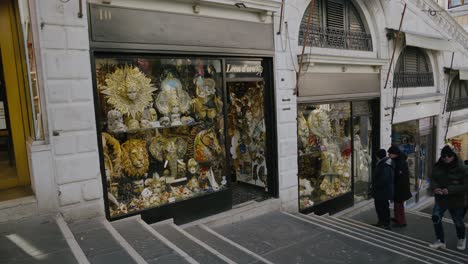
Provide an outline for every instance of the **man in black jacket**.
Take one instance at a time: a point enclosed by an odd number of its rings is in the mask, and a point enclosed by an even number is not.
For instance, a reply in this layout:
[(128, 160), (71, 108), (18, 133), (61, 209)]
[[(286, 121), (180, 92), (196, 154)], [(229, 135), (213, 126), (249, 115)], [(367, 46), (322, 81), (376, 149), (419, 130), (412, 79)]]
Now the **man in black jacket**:
[(395, 223), (394, 223), (393, 227), (406, 227), (406, 220), (405, 213), (404, 202), (411, 198), (412, 196), (410, 189), (409, 172), (408, 164), (406, 160), (406, 155), (400, 151), (400, 149), (396, 146), (391, 146), (388, 151), (390, 157), (394, 163), (395, 172), (394, 177), (394, 214), (395, 218), (394, 219)]
[(445, 146), (441, 152), (441, 157), (434, 167), (430, 187), (435, 197), (435, 204), (433, 209), (432, 218), (437, 241), (429, 245), (432, 248), (446, 248), (442, 221), (445, 211), (449, 211), (455, 226), (458, 239), (457, 249), (461, 250), (465, 250), (466, 246), (464, 216), (467, 199), (466, 199), (468, 188), (468, 170), (463, 161), (458, 158), (456, 154), (449, 146)]
[(378, 160), (373, 177), (372, 186), (372, 195), (374, 199), (375, 208), (378, 218), (378, 223), (374, 225), (380, 227), (390, 230), (390, 219), (389, 200), (393, 200), (394, 179), (394, 170), (392, 160), (388, 157), (386, 157), (386, 153), (385, 149), (380, 149), (377, 153)]

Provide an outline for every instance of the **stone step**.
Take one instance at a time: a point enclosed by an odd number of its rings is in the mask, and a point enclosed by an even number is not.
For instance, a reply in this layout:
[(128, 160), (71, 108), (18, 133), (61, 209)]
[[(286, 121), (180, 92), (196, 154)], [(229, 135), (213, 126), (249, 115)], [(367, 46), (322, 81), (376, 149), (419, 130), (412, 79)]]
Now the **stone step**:
[(69, 227), (79, 246), (80, 246), (90, 263), (144, 263), (135, 253), (133, 249), (129, 250), (129, 246), (107, 220), (103, 218), (95, 218), (91, 219), (83, 220), (68, 223)]
[(0, 259), (2, 264), (11, 263), (78, 263), (63, 234), (58, 224), (53, 216), (36, 216), (25, 219), (2, 223), (0, 225)]
[(225, 256), (237, 263), (265, 263), (272, 264), (272, 263), (251, 251), (228, 239), (207, 226), (202, 224), (186, 228), (186, 231), (198, 239), (216, 250)]
[(219, 226), (209, 226), (210, 228), (232, 241), (253, 252), (272, 263), (389, 263), (403, 263), (408, 264), (416, 262), (411, 258), (393, 253), (381, 248), (369, 246), (367, 243), (357, 240), (353, 237), (345, 236), (330, 229), (324, 228), (280, 212), (272, 212), (243, 221)]
[(204, 243), (187, 232), (183, 229), (170, 222), (166, 221), (161, 223), (152, 224), (151, 226), (155, 231), (188, 255), (192, 258), (199, 263), (208, 264), (235, 263), (234, 261), (221, 254), (221, 253)]
[(113, 222), (112, 225), (141, 257), (148, 263), (189, 263), (186, 259), (146, 229), (142, 222), (141, 218), (139, 216)]
[(0, 223), (14, 220), (18, 220), (24, 218), (30, 218), (38, 215), (37, 201), (34, 196), (27, 196), (29, 197), (24, 197), (16, 199), (5, 201), (0, 202)]
[[(425, 215), (417, 213), (410, 211), (406, 211), (406, 218), (407, 226), (403, 228), (393, 228), (392, 232), (396, 233), (422, 241), (426, 242), (427, 244), (431, 243), (435, 241), (435, 235), (432, 220), (430, 215)], [(447, 247), (449, 249), (455, 252), (462, 254), (468, 258), (468, 248), (464, 251), (460, 251), (456, 250), (457, 239), (455, 229), (452, 223), (445, 221), (443, 223)], [(351, 217), (354, 220), (368, 224), (373, 224), (377, 222), (377, 218), (374, 208)]]
[[(399, 239), (404, 239), (405, 243), (411, 244), (415, 244), (419, 245), (423, 247), (428, 247), (429, 242), (424, 241), (413, 237), (410, 237), (397, 233), (395, 228), (392, 230), (387, 230), (355, 220), (350, 218), (342, 217), (342, 221), (347, 221), (354, 225), (361, 226), (362, 228), (374, 230), (376, 233), (381, 234)], [(461, 252), (449, 249), (443, 249), (436, 251), (439, 253), (446, 256), (452, 257), (456, 259), (465, 261), (468, 259), (468, 255)]]
[(465, 263), (465, 259), (459, 259), (446, 253), (442, 253), (436, 250), (430, 248), (426, 245), (422, 245), (417, 243), (411, 243), (402, 237), (396, 238), (390, 234), (372, 229), (369, 229), (341, 219), (330, 217), (323, 217), (311, 214), (313, 215), (296, 215), (294, 216), (316, 225), (320, 225), (324, 227), (330, 228), (345, 235), (354, 237), (357, 240), (364, 241), (369, 244), (413, 259), (416, 261), (424, 263), (456, 263), (458, 264)]

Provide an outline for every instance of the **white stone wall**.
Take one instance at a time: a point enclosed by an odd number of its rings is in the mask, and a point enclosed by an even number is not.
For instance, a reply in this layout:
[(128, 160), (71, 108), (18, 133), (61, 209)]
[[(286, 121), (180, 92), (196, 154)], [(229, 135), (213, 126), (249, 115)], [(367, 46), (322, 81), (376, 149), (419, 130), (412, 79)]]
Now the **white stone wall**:
[[(45, 122), (49, 132), (46, 136), (50, 143), (50, 156), (53, 174), (53, 179), (48, 180), (55, 183), (53, 190), (59, 209), (65, 216), (70, 218), (85, 217), (104, 214), (101, 182), (95, 122), (89, 50), (88, 30), (86, 12), (86, 5), (83, 6), (84, 17), (78, 19), (78, 1), (70, 1), (65, 3), (55, 0), (42, 0), (36, 2), (37, 21), (40, 26), (38, 33), (43, 76), (43, 90), (46, 103), (46, 109), (48, 118)], [(45, 180), (49, 175), (41, 175), (34, 178)], [(31, 174), (40, 173), (38, 167)]]

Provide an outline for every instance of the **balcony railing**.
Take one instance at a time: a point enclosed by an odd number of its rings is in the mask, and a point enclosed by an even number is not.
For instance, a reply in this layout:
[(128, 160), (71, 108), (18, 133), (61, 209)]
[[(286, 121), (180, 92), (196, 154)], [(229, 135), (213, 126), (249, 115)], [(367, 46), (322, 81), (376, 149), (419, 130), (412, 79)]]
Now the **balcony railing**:
[[(349, 50), (372, 51), (372, 39), (370, 34), (365, 33), (361, 32), (349, 31), (337, 28), (327, 27), (329, 28), (321, 27), (311, 27), (309, 33), (307, 44), (307, 46), (318, 47), (322, 48), (345, 49)], [(299, 45), (304, 45), (304, 33), (306, 30), (306, 25), (302, 24), (299, 37)]]
[(447, 102), (447, 111), (453, 111), (460, 110), (468, 108), (468, 97), (463, 97), (465, 98), (457, 98), (449, 99)]
[(394, 74), (393, 85), (394, 88), (411, 87), (423, 87), (432, 86), (434, 85), (434, 81), (433, 74), (432, 72), (423, 73), (415, 72), (399, 72)]

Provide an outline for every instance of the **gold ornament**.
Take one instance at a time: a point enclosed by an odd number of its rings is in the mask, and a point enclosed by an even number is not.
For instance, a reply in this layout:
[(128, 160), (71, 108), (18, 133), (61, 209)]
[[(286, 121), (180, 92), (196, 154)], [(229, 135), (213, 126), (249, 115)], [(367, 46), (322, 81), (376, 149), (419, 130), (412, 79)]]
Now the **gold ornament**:
[(153, 101), (152, 93), (157, 90), (157, 89), (152, 86), (150, 77), (148, 78), (136, 67), (126, 65), (122, 68), (117, 68), (115, 72), (109, 75), (105, 81), (107, 86), (103, 86), (101, 93), (106, 95), (107, 103), (111, 105), (123, 114), (128, 114), (135, 119), (138, 113), (140, 113)]
[[(116, 178), (120, 177), (121, 167), (121, 160), (122, 152), (121, 147), (119, 141), (109, 134), (104, 132), (100, 135), (102, 136), (102, 140), (104, 156), (106, 170), (106, 174), (110, 174), (107, 176), (110, 178)], [(110, 151), (110, 147), (112, 148)]]
[(146, 143), (144, 140), (134, 139), (130, 139), (122, 144), (122, 164), (124, 172), (130, 177), (137, 178), (143, 177), (147, 173), (149, 166), (149, 157), (148, 153), (146, 149)]

